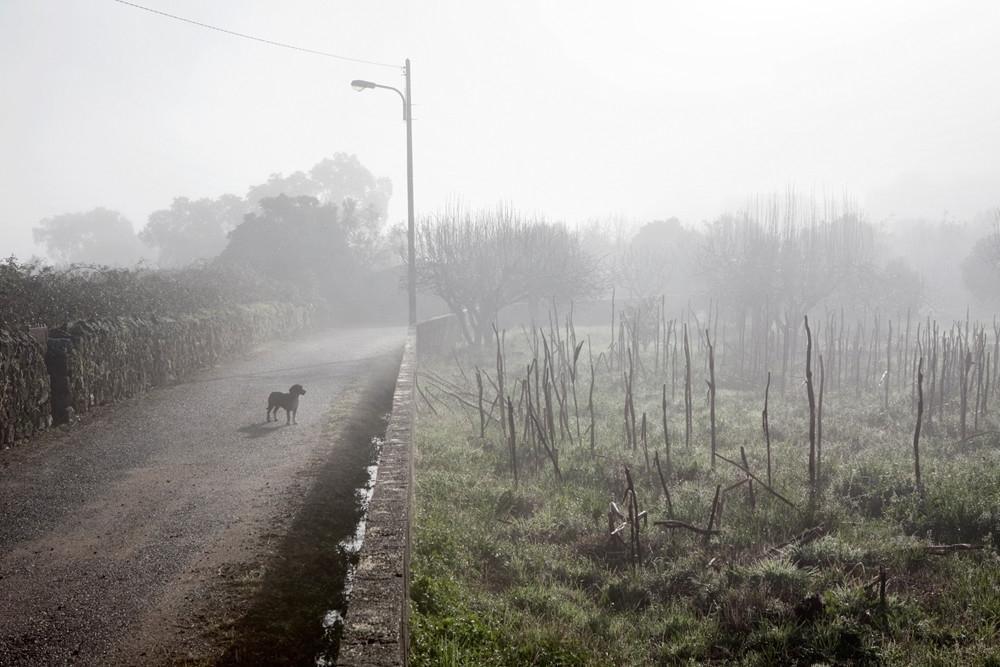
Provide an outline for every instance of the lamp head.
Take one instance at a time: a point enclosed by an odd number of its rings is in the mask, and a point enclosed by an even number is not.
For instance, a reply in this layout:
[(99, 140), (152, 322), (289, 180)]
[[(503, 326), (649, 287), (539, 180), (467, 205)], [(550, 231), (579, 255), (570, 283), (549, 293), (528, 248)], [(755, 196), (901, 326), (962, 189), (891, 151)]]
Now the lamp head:
[(367, 89), (371, 89), (376, 87), (374, 83), (369, 81), (363, 80), (353, 80), (351, 83), (352, 88), (359, 92)]

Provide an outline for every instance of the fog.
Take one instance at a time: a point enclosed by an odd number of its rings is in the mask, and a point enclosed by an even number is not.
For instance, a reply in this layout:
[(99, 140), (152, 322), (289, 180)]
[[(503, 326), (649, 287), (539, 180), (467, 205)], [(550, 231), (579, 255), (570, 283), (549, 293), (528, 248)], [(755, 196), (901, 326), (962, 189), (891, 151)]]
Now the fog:
[[(677, 216), (687, 226), (714, 219), (757, 193), (779, 192), (790, 186), (819, 198), (852, 196), (872, 221), (967, 221), (998, 205), (1000, 87), (998, 82), (1000, 7), (993, 2), (842, 2), (824, 8), (797, 2), (641, 3), (583, 6), (568, 2), (281, 3), (159, 0), (151, 7), (236, 31), (356, 58), (400, 65), (406, 56), (413, 61), (415, 196), (418, 215), (432, 212), (455, 198), (487, 207), (502, 200), (571, 224), (614, 216), (640, 222)], [(401, 86), (400, 70), (325, 58), (224, 35), (113, 2), (6, 0), (0, 7), (0, 76), (6, 93), (0, 123), (2, 197), (0, 248), (23, 258), (42, 253), (30, 231), (42, 218), (104, 207), (121, 211), (137, 231), (174, 199), (241, 195), (273, 173), (305, 170), (335, 152), (355, 154), (372, 173), (395, 184), (386, 220), (405, 219), (403, 129), (399, 101), (388, 91), (354, 92), (347, 83), (356, 77)]]
[(212, 0), (0, 0), (0, 665), (535, 664), (998, 664), (1000, 529), (1000, 4), (994, 0), (680, 2)]

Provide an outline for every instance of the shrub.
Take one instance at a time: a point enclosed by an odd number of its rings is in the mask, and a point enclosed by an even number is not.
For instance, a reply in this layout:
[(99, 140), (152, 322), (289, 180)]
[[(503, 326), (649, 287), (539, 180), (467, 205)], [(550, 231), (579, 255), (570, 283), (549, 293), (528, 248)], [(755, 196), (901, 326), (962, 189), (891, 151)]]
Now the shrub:
[(263, 300), (289, 300), (292, 295), (285, 286), (266, 283), (251, 270), (235, 266), (200, 265), (178, 270), (153, 270), (141, 267), (128, 269), (83, 265), (57, 268), (34, 262), (22, 263), (11, 257), (0, 263), (0, 328), (15, 330), (34, 325), (61, 326), (75, 320), (124, 316), (145, 317), (194, 312), (198, 310)]

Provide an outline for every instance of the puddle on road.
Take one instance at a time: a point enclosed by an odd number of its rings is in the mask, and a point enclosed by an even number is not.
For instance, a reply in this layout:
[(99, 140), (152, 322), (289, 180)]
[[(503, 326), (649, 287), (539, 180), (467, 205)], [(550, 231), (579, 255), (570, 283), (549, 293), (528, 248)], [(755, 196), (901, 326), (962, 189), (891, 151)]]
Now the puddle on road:
[(375, 365), (356, 404), (328, 434), (344, 443), (322, 467), (298, 514), (276, 553), (268, 564), (265, 577), (246, 615), (234, 624), (232, 643), (218, 665), (335, 665), (353, 573), (365, 533), (365, 518), (377, 475), (378, 455), (386, 427), (386, 417), (391, 406), (400, 357), (394, 356)]

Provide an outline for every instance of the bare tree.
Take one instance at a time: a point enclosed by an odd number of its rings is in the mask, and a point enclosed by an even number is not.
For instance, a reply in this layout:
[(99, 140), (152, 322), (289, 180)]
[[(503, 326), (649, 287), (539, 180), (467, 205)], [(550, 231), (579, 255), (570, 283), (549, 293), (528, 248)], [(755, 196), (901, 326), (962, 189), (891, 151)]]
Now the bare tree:
[(770, 313), (804, 313), (832, 294), (860, 270), (872, 265), (875, 231), (850, 202), (837, 206), (826, 204), (821, 208), (814, 200), (803, 202), (792, 191), (783, 198), (774, 197), (751, 202), (740, 214), (723, 217), (711, 225), (706, 234), (703, 263), (710, 289), (716, 298), (728, 303), (738, 310), (748, 308), (764, 309), (765, 299), (770, 299)]
[(578, 237), (561, 225), (524, 217), (510, 206), (500, 206), (493, 210), (468, 211), (457, 205), (419, 223), (417, 234), (417, 287), (440, 296), (458, 317), (466, 340), (470, 343), (480, 344), (489, 338), (492, 325), (501, 307), (525, 301), (534, 309), (540, 302), (552, 299), (566, 300), (591, 293), (599, 283), (597, 263), (581, 247)]

